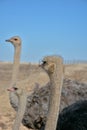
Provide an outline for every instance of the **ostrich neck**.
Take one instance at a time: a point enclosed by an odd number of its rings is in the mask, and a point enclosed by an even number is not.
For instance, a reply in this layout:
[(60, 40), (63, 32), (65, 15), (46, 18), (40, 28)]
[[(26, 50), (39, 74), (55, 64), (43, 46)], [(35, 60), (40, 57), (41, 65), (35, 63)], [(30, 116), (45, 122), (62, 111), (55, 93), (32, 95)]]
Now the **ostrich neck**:
[(14, 123), (13, 128), (12, 130), (19, 130), (20, 126), (21, 123), (25, 112), (26, 106), (27, 98), (26, 94), (23, 94), (19, 97), (18, 98), (19, 100), (18, 111), (16, 115), (16, 118)]
[(14, 59), (13, 66), (12, 79), (11, 85), (13, 85), (17, 82), (19, 69), (20, 60), (20, 56), (21, 46), (17, 46), (16, 48), (15, 46)]
[(56, 128), (59, 112), (60, 101), (61, 95), (62, 86), (63, 78), (63, 66), (61, 62), (57, 64), (56, 63), (56, 68), (54, 72), (54, 73), (49, 75), (51, 83), (51, 93), (50, 98), (49, 109), (48, 116), (46, 124), (45, 130), (56, 130)]

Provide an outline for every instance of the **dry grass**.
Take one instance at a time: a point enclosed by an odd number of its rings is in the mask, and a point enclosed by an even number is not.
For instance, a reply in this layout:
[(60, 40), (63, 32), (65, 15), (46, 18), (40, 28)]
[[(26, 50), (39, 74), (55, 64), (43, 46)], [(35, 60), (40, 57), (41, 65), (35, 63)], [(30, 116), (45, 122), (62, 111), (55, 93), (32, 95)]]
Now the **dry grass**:
[(74, 79), (80, 82), (84, 82), (87, 83), (87, 64), (76, 64), (72, 65), (69, 65), (65, 66), (65, 77), (69, 78)]

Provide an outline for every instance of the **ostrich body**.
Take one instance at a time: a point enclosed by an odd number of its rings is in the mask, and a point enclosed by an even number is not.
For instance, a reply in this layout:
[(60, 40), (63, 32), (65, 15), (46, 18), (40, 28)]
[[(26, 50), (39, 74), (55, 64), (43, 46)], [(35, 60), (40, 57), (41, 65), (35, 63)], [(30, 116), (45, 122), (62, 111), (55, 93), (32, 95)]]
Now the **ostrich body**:
[[(87, 100), (79, 100), (81, 101), (77, 101), (77, 102), (72, 104), (72, 105), (67, 106), (69, 107), (65, 107), (59, 115), (58, 121), (57, 122), (57, 126), (56, 130), (87, 130)], [(40, 130), (45, 130), (45, 126), (46, 125), (42, 126)]]
[(75, 103), (63, 109), (63, 110), (59, 115), (59, 119), (57, 125), (57, 129), (55, 130), (87, 130), (87, 100), (82, 100), (78, 101)]

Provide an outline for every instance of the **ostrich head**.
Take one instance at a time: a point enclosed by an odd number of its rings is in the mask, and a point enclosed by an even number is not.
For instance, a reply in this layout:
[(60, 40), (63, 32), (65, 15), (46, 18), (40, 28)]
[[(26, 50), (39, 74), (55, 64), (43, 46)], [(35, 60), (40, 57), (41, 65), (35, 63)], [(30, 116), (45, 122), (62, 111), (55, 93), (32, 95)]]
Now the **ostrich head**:
[(58, 57), (56, 56), (46, 56), (46, 58), (45, 56), (40, 64), (40, 68), (41, 67), (48, 73), (53, 73), (56, 66), (56, 64), (55, 64), (57, 60)]
[(19, 36), (13, 36), (15, 37), (11, 37), (11, 38), (6, 40), (6, 42), (9, 42), (13, 44), (15, 48), (16, 47), (21, 45), (21, 40)]
[(14, 93), (19, 97), (22, 95), (23, 91), (22, 89), (15, 87), (10, 87), (12, 88), (8, 88), (7, 90)]

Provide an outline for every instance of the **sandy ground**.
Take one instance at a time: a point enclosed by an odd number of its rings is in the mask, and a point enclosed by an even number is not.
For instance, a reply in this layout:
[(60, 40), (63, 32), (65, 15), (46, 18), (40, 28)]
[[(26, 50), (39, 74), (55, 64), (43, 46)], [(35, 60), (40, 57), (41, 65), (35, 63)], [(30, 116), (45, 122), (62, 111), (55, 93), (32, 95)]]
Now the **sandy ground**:
[[(15, 112), (11, 106), (9, 102), (9, 94), (7, 90), (8, 86), (10, 85), (12, 72), (12, 64), (8, 63), (2, 63), (1, 61), (0, 66), (0, 105), (1, 103), (0, 108), (0, 130), (10, 130), (12, 129), (12, 125), (14, 121), (15, 117)], [(38, 67), (34, 65), (35, 66), (33, 66), (29, 64), (22, 64), (20, 67), (19, 77), (18, 79), (19, 81), (24, 80), (25, 80), (25, 81), (26, 83), (26, 88), (28, 85), (28, 91), (32, 91), (34, 87), (35, 82), (37, 82), (42, 85), (46, 84), (47, 83), (49, 79), (48, 77), (42, 70), (38, 69)], [(66, 65), (65, 68), (65, 76), (66, 78), (75, 79), (80, 82), (82, 82), (87, 83), (87, 64), (77, 64), (73, 65)], [(24, 130), (30, 130), (28, 129), (21, 125), (21, 129)], [(29, 80), (28, 79), (29, 76), (30, 77)], [(27, 79), (26, 81), (25, 79)], [(19, 85), (19, 82), (18, 83)]]

